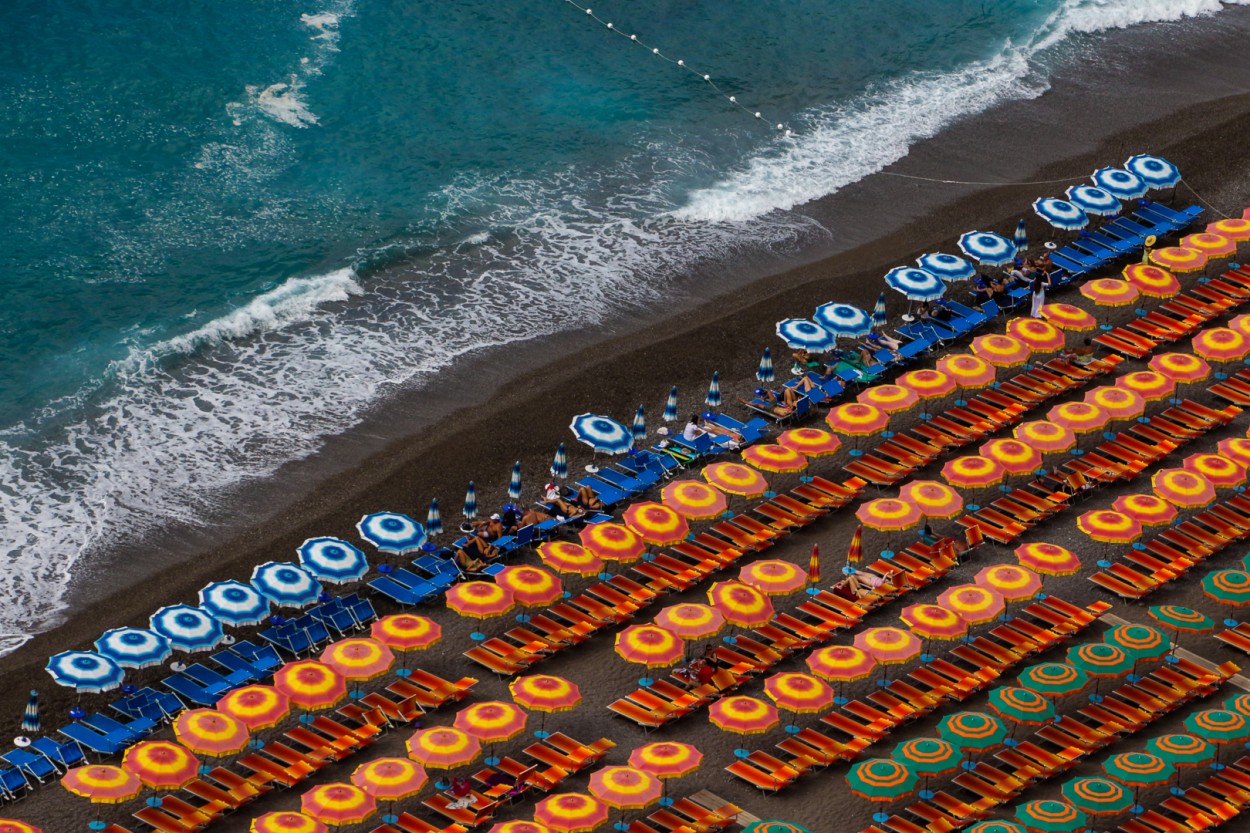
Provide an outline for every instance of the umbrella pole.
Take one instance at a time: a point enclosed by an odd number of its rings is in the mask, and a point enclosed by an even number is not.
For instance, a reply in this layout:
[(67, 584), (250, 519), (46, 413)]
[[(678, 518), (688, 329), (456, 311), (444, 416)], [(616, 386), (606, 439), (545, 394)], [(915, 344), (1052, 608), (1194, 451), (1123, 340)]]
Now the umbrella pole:
[(540, 726), (539, 730), (535, 732), (535, 736), (542, 740), (549, 736), (545, 731), (545, 723), (547, 712), (544, 710), (540, 719)]

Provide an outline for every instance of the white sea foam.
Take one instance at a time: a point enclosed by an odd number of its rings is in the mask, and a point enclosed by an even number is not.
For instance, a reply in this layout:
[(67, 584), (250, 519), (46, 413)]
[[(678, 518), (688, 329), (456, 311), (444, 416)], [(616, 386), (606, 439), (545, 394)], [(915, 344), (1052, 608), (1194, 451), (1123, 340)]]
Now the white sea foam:
[(286, 82), (278, 82), (261, 89), (254, 87), (247, 87), (248, 94), (262, 112), (275, 120), (293, 127), (304, 128), (318, 123), (318, 117), (310, 111), (304, 98), (304, 85), (298, 74), (292, 74)]

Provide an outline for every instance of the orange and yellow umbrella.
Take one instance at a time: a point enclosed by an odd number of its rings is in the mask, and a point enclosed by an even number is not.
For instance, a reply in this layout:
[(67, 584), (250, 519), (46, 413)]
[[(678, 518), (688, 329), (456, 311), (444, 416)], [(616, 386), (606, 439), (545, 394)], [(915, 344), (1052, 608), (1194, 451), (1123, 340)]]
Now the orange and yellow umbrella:
[(718, 609), (706, 604), (685, 602), (666, 607), (657, 614), (654, 620), (654, 624), (671, 632), (684, 639), (691, 640), (704, 639), (717, 633), (727, 624), (724, 616)]
[(894, 384), (881, 384), (871, 386), (859, 393), (856, 398), (859, 403), (869, 405), (887, 413), (894, 413), (906, 410), (917, 404), (919, 398), (915, 392), (909, 388)]
[(1158, 355), (1152, 358), (1149, 363), (1150, 369), (1162, 374), (1177, 382), (1191, 382), (1206, 379), (1210, 374), (1211, 370), (1209, 366), (1202, 358), (1189, 354), (1172, 352)]
[(466, 764), (477, 758), (481, 750), (480, 742), (476, 737), (456, 728), (441, 726), (436, 726), (417, 731), (407, 742), (409, 757), (429, 769), (452, 769)]
[(290, 702), (297, 707), (309, 710), (328, 708), (336, 704), (346, 697), (346, 686), (344, 678), (331, 668), (320, 662), (311, 659), (287, 663), (275, 673), (273, 683), (274, 688), (286, 695)]
[(524, 710), (515, 704), (502, 701), (482, 701), (470, 705), (460, 710), (456, 715), (454, 722), (455, 727), (488, 743), (502, 742), (515, 737), (525, 730), (528, 716)]
[(660, 497), (664, 503), (687, 518), (696, 520), (713, 518), (723, 513), (727, 507), (727, 499), (725, 493), (703, 482), (692, 480), (675, 480), (663, 487)]
[(956, 388), (956, 383), (950, 376), (939, 370), (921, 369), (906, 372), (899, 377), (898, 384), (915, 392), (919, 398), (925, 399), (941, 398), (953, 392)]
[(813, 713), (826, 710), (833, 704), (834, 692), (828, 684), (810, 674), (791, 672), (781, 672), (769, 676), (765, 681), (765, 693), (779, 709), (795, 713)]
[(627, 661), (644, 665), (648, 667), (663, 667), (672, 665), (683, 657), (685, 649), (685, 642), (673, 632), (655, 625), (632, 625), (617, 634), (615, 644), (616, 653)]
[(1171, 395), (1175, 389), (1175, 382), (1169, 377), (1154, 371), (1137, 371), (1119, 376), (1115, 383), (1115, 387), (1121, 387), (1137, 394), (1147, 401), (1156, 401)]
[(641, 809), (659, 801), (662, 795), (662, 784), (659, 778), (648, 772), (628, 766), (606, 766), (591, 774), (589, 785), (590, 793), (608, 806), (618, 809)]
[(252, 731), (271, 727), (282, 721), (289, 713), (290, 707), (289, 698), (283, 693), (268, 685), (254, 684), (235, 689), (222, 697), (215, 705), (218, 710), (236, 719)]
[(890, 531), (908, 529), (917, 525), (922, 519), (921, 511), (915, 504), (896, 498), (878, 498), (861, 504), (856, 513), (856, 517), (867, 527), (881, 531)]
[(388, 672), (394, 663), (395, 657), (389, 647), (371, 638), (355, 637), (336, 641), (325, 648), (320, 656), (320, 661), (348, 680), (363, 680), (374, 679)]
[(973, 353), (987, 362), (998, 367), (1009, 367), (1021, 365), (1028, 361), (1032, 352), (1026, 343), (1010, 335), (1000, 334), (990, 334), (977, 337), (971, 342), (971, 348)]
[(1062, 349), (1066, 342), (1063, 332), (1054, 325), (1044, 320), (1027, 317), (1015, 317), (1008, 322), (1006, 328), (1006, 334), (1020, 341), (1027, 346), (1034, 352), (1050, 352)]
[(968, 622), (954, 611), (934, 604), (921, 603), (907, 606), (900, 614), (900, 618), (911, 628), (912, 632), (927, 639), (949, 640), (958, 638), (966, 634), (968, 629)]
[(247, 746), (249, 739), (248, 726), (231, 715), (214, 709), (199, 708), (180, 712), (174, 723), (174, 732), (179, 743), (193, 752), (214, 757), (218, 757), (237, 753)]
[(1048, 419), (1077, 433), (1086, 433), (1102, 430), (1110, 420), (1110, 415), (1101, 408), (1088, 402), (1070, 401), (1052, 407), (1047, 414)]
[(1045, 542), (1033, 542), (1021, 545), (1015, 549), (1014, 554), (1021, 565), (1043, 575), (1061, 576), (1070, 575), (1081, 570), (1081, 561), (1076, 554), (1061, 546)]
[(672, 741), (650, 742), (631, 751), (628, 761), (631, 766), (650, 773), (662, 779), (683, 777), (697, 770), (701, 763), (703, 755), (698, 749), (690, 744)]
[(480, 619), (486, 619), (505, 614), (515, 608), (515, 598), (509, 589), (491, 582), (479, 581), (469, 581), (456, 584), (447, 591), (445, 595), (446, 606), (462, 616)]
[(289, 811), (277, 811), (263, 814), (253, 819), (250, 829), (252, 833), (327, 833), (328, 827), (320, 821), (302, 813)]
[(1182, 273), (1200, 271), (1205, 268), (1208, 258), (1206, 254), (1199, 250), (1181, 246), (1158, 248), (1149, 252), (1151, 262), (1171, 271)]
[(778, 473), (798, 472), (806, 468), (808, 464), (807, 458), (799, 452), (782, 444), (760, 444), (748, 447), (741, 452), (743, 461), (763, 471)]
[(953, 489), (946, 485), (937, 481), (923, 480), (914, 480), (905, 485), (900, 491), (900, 499), (916, 506), (926, 518), (950, 519), (962, 511), (964, 504), (963, 498)]
[(807, 580), (806, 572), (793, 563), (778, 559), (756, 561), (740, 569), (739, 579), (742, 583), (752, 586), (769, 595), (783, 595), (792, 593), (804, 586)]
[(1205, 229), (1208, 233), (1218, 234), (1234, 241), (1241, 241), (1250, 240), (1250, 219), (1240, 218), (1226, 218), (1208, 224)]
[(154, 789), (172, 790), (181, 788), (198, 776), (199, 760), (183, 746), (168, 741), (148, 740), (137, 743), (126, 750), (121, 767), (134, 775), (145, 785)]
[(1170, 524), (1178, 514), (1175, 506), (1159, 497), (1151, 494), (1130, 494), (1117, 497), (1111, 506), (1113, 510), (1133, 518), (1145, 525), (1155, 526)]
[(1025, 474), (1030, 473), (1042, 467), (1042, 458), (1040, 452), (1028, 444), (1016, 439), (1001, 438), (987, 441), (979, 448), (980, 455), (995, 461), (1009, 474)]
[(778, 724), (778, 711), (774, 706), (760, 699), (746, 696), (728, 696), (715, 701), (709, 708), (709, 720), (722, 730), (743, 734), (756, 734), (766, 732)]
[(563, 587), (560, 579), (544, 568), (527, 565), (511, 565), (506, 567), (495, 577), (496, 583), (510, 591), (517, 603), (524, 607), (537, 607), (552, 604), (563, 595)]
[(540, 674), (517, 678), (509, 684), (509, 689), (515, 702), (531, 710), (546, 713), (552, 713), (572, 710), (582, 702), (582, 696), (578, 686), (573, 682), (558, 676)]
[(1021, 566), (1006, 564), (999, 564), (984, 568), (977, 573), (974, 578), (975, 583), (998, 593), (1008, 601), (1020, 601), (1033, 598), (1042, 587), (1041, 579), (1031, 570)]
[(431, 618), (407, 613), (401, 613), (385, 616), (375, 621), (371, 627), (371, 637), (397, 651), (409, 651), (422, 650), (436, 644), (441, 638), (441, 626)]
[(701, 473), (708, 483), (725, 493), (747, 497), (758, 497), (768, 490), (768, 483), (760, 472), (746, 465), (730, 462), (718, 462), (705, 466)]
[(1142, 524), (1134, 518), (1120, 512), (1108, 510), (1093, 510), (1082, 514), (1077, 520), (1078, 528), (1093, 540), (1111, 544), (1126, 544), (1138, 540), (1142, 533)]
[(73, 794), (88, 799), (94, 803), (109, 804), (125, 802), (135, 797), (141, 792), (143, 785), (132, 773), (120, 767), (108, 765), (85, 765), (68, 770), (60, 780), (63, 787)]
[(1247, 469), (1246, 464), (1215, 454), (1207, 454), (1201, 453), (1187, 456), (1182, 463), (1183, 467), (1204, 477), (1215, 487), (1235, 487), (1245, 484), (1247, 477)]
[(938, 595), (937, 604), (941, 607), (953, 611), (970, 625), (980, 624), (993, 620), (1004, 612), (1006, 604), (1004, 597), (993, 589), (977, 584), (966, 584), (950, 588)]
[(1210, 361), (1227, 362), (1244, 359), (1250, 352), (1250, 337), (1239, 331), (1225, 326), (1201, 330), (1192, 340), (1192, 347), (1197, 354)]
[(937, 369), (947, 375), (961, 388), (967, 389), (980, 388), (993, 384), (996, 378), (996, 368), (984, 359), (970, 352), (946, 355), (937, 361)]
[(534, 821), (526, 820), (514, 820), (497, 823), (491, 827), (488, 833), (556, 833), (552, 828)]
[(1179, 507), (1186, 508), (1205, 507), (1215, 500), (1215, 487), (1205, 476), (1184, 468), (1172, 468), (1158, 471), (1152, 477), (1152, 488), (1156, 495)]
[(840, 683), (851, 682), (867, 678), (874, 672), (877, 664), (875, 658), (868, 652), (856, 647), (836, 645), (823, 647), (807, 656), (806, 662), (811, 673), (827, 681)]
[(1083, 400), (1101, 409), (1115, 419), (1127, 419), (1139, 417), (1144, 413), (1146, 404), (1145, 399), (1135, 392), (1124, 387), (1110, 386), (1100, 386), (1087, 392)]
[(654, 501), (648, 501), (633, 504), (626, 508), (622, 515), (622, 522), (649, 544), (663, 546), (678, 543), (689, 535), (690, 529), (686, 517), (670, 506)]
[(1013, 431), (1013, 436), (1017, 439), (1028, 444), (1042, 453), (1056, 453), (1065, 452), (1073, 448), (1076, 443), (1075, 433), (1066, 427), (1054, 423), (1047, 420), (1037, 420), (1019, 424)]
[(1140, 263), (1128, 265), (1123, 271), (1124, 277), (1132, 285), (1144, 296), (1160, 298), (1168, 298), (1177, 294), (1180, 290), (1180, 285), (1175, 276), (1165, 269), (1158, 266)]
[(1250, 314), (1242, 314), (1231, 319), (1228, 326), (1232, 329), (1245, 335), (1250, 335)]
[(947, 462), (941, 470), (942, 477), (951, 485), (973, 488), (984, 487), (1000, 483), (1005, 475), (1005, 471), (997, 461), (978, 455), (966, 455)]
[(804, 427), (791, 429), (784, 432), (778, 437), (778, 443), (799, 453), (809, 458), (818, 458), (836, 453), (841, 447), (841, 440), (836, 436), (824, 430)]
[(1088, 281), (1081, 286), (1080, 291), (1082, 295), (1100, 305), (1105, 306), (1123, 306), (1131, 304), (1138, 300), (1140, 293), (1137, 287), (1128, 281), (1114, 278), (1100, 278)]
[(42, 829), (21, 821), (12, 819), (0, 819), (0, 833), (43, 833)]
[(605, 823), (608, 818), (608, 807), (591, 796), (578, 793), (561, 793), (548, 796), (536, 805), (534, 811), (534, 820), (559, 833), (580, 833), (593, 830)]
[(1225, 257), (1235, 254), (1237, 250), (1236, 241), (1220, 234), (1208, 231), (1204, 231), (1182, 237), (1179, 242), (1182, 247), (1196, 250), (1211, 258)]
[(420, 792), (429, 779), (424, 767), (408, 758), (382, 757), (363, 763), (354, 770), (351, 777), (352, 783), (378, 800), (399, 801), (413, 796)]
[(538, 545), (538, 555), (545, 565), (560, 572), (589, 576), (597, 575), (603, 571), (604, 565), (602, 560), (581, 545), (568, 541), (549, 541)]
[(626, 563), (638, 560), (646, 552), (646, 543), (641, 537), (624, 525), (610, 522), (588, 524), (579, 535), (581, 543), (589, 551), (603, 560)]
[(1245, 466), (1250, 467), (1250, 438), (1236, 437), (1219, 441), (1217, 448), (1220, 454)]
[(830, 409), (826, 417), (826, 423), (833, 431), (850, 436), (868, 436), (886, 429), (889, 423), (889, 416), (882, 408), (860, 402), (842, 404)]
[(856, 635), (853, 641), (855, 647), (872, 656), (878, 664), (885, 665), (905, 663), (915, 658), (921, 651), (921, 643), (917, 636), (910, 631), (895, 627), (878, 627), (868, 629)]
[(351, 783), (330, 783), (315, 786), (301, 795), (301, 809), (304, 814), (332, 826), (340, 826), (360, 823), (372, 816), (377, 810), (376, 799), (363, 789)]
[(721, 612), (730, 623), (747, 628), (754, 628), (766, 624), (775, 616), (773, 606), (769, 597), (754, 587), (735, 581), (721, 581), (713, 584), (708, 592), (709, 602)]
[(1088, 331), (1096, 329), (1098, 325), (1097, 319), (1092, 315), (1084, 310), (1071, 304), (1059, 303), (1050, 303), (1042, 306), (1041, 311), (1043, 318), (1061, 330), (1076, 331)]

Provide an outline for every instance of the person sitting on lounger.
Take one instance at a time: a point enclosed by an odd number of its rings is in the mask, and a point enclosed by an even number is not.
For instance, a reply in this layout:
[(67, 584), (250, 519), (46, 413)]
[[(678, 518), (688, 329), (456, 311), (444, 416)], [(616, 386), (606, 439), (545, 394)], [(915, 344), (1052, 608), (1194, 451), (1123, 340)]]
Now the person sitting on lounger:
[(800, 375), (808, 369), (814, 369), (820, 367), (820, 362), (816, 359), (805, 349), (799, 349), (792, 354), (794, 360), (794, 364), (791, 371), (793, 375)]
[(805, 374), (797, 383), (797, 389), (807, 395), (814, 400), (820, 402), (827, 402), (832, 398), (823, 386), (839, 380), (832, 367), (826, 365), (814, 381), (810, 374)]
[(719, 443), (717, 444), (730, 449), (737, 449), (743, 441), (743, 436), (737, 431), (718, 425), (710, 420), (715, 415), (710, 412), (703, 415), (692, 414), (683, 432), (683, 439), (688, 443), (692, 443), (700, 436), (707, 434), (716, 437), (724, 437), (728, 439), (728, 443)]
[(1078, 366), (1086, 366), (1094, 360), (1094, 356), (1095, 348), (1091, 338), (1086, 337), (1083, 341), (1082, 345), (1071, 351), (1071, 361)]
[(923, 526), (919, 534), (919, 539), (921, 542), (931, 546), (937, 543), (938, 539), (927, 521)]
[(782, 397), (779, 401), (775, 392), (762, 388), (757, 388), (755, 392), (756, 397), (763, 399), (772, 405), (773, 414), (783, 417), (788, 416), (794, 412), (797, 406), (798, 394), (793, 388), (783, 388)]
[(554, 519), (552, 515), (537, 508), (530, 508), (523, 513), (520, 519), (520, 526), (527, 526)]
[(480, 572), (491, 561), (498, 557), (500, 553), (499, 549), (489, 542), (485, 537), (483, 532), (479, 531), (469, 538), (462, 547), (457, 550), (454, 556), (455, 563), (463, 570), (467, 572)]
[(478, 528), (478, 532), (487, 540), (492, 542), (497, 540), (505, 534), (505, 527), (499, 513), (495, 513)]
[(467, 778), (461, 777), (452, 778), (451, 784), (448, 790), (448, 794), (455, 799), (447, 805), (449, 809), (465, 809), (471, 806), (474, 802), (474, 797), (471, 783)]
[(558, 488), (552, 483), (547, 483), (544, 490), (545, 500), (548, 504), (552, 505), (562, 518), (576, 517), (585, 513), (585, 509), (567, 500), (562, 497)]

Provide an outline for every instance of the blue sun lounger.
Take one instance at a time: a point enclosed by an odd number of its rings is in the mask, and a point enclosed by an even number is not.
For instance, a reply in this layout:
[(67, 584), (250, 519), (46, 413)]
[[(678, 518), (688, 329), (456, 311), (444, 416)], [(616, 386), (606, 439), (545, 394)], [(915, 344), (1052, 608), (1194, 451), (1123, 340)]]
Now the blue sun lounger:
[(238, 655), (228, 651), (220, 651), (209, 658), (231, 674), (243, 674), (246, 678), (240, 685), (259, 681), (267, 675), (263, 670), (257, 668)]
[(158, 692), (151, 688), (146, 687), (114, 702), (109, 705), (115, 712), (129, 719), (147, 718), (157, 722), (167, 721), (184, 708), (182, 702), (173, 694)]
[[(604, 481), (592, 476), (587, 476), (576, 482), (578, 486), (588, 486), (605, 506), (611, 506), (630, 498), (630, 494)], [(576, 496), (576, 491), (569, 490), (564, 496), (566, 500), (572, 501)]]
[(128, 735), (132, 742), (145, 738), (155, 730), (157, 723), (153, 720), (141, 717), (123, 723), (100, 713), (93, 713), (84, 718), (82, 722), (94, 729), (111, 735), (124, 733)]
[(756, 417), (744, 423), (724, 414), (714, 414), (711, 421), (719, 427), (736, 432), (743, 437), (743, 445), (749, 445), (758, 441), (768, 434), (768, 421)]
[(72, 741), (63, 743), (46, 736), (34, 738), (30, 747), (47, 759), (55, 766), (64, 771), (70, 769), (85, 760), (85, 754), (82, 747), (77, 743)]
[(1138, 202), (1139, 207), (1152, 212), (1171, 219), (1175, 222), (1182, 223), (1181, 228), (1187, 226), (1196, 220), (1205, 210), (1202, 206), (1192, 205), (1186, 208), (1177, 210), (1153, 201), (1143, 199)]
[[(403, 606), (415, 606), (427, 600), (428, 596), (418, 592), (395, 581), (386, 576), (382, 576), (369, 582), (369, 587)], [(298, 653), (281, 642), (275, 640), (276, 644), (294, 653)], [(267, 638), (262, 633), (262, 638)]]
[(246, 640), (240, 640), (230, 646), (230, 650), (261, 670), (266, 671), (276, 668), (284, 663), (281, 657), (271, 645), (256, 645)]
[(1128, 216), (1121, 216), (1110, 222), (1103, 225), (1101, 230), (1107, 233), (1112, 233), (1129, 239), (1131, 237), (1144, 241), (1146, 237), (1164, 234), (1171, 230), (1170, 226), (1161, 226), (1157, 224), (1144, 224)]
[[(81, 723), (73, 722), (58, 729), (59, 733), (84, 747), (102, 755), (109, 756), (118, 754), (128, 747), (131, 742), (125, 733), (113, 734), (103, 734)], [(201, 705), (214, 705), (218, 697), (215, 697)]]
[(53, 778), (60, 774), (59, 769), (50, 761), (42, 756), (23, 749), (15, 749), (0, 755), (0, 759), (19, 770), (29, 778), (44, 784), (49, 778)]
[(1107, 259), (1093, 256), (1070, 246), (1065, 245), (1051, 253), (1051, 261), (1057, 265), (1061, 265), (1067, 268), (1066, 264), (1055, 260), (1056, 256), (1083, 267), (1085, 271), (1091, 271), (1100, 268), (1104, 265)]
[(1078, 238), (1073, 244), (1084, 248), (1095, 247), (1094, 253), (1100, 255), (1108, 252), (1110, 257), (1122, 257), (1141, 248), (1141, 243), (1136, 244), (1094, 231), (1086, 230), (1079, 231)]
[(1178, 232), (1186, 228), (1191, 223), (1189, 219), (1177, 216), (1158, 210), (1158, 206), (1148, 205), (1138, 206), (1134, 212), (1133, 216), (1146, 223), (1153, 222), (1156, 226), (1164, 229), (1164, 233)]
[(29, 783), (20, 770), (13, 768), (2, 768), (0, 772), (0, 793), (7, 801), (15, 801), (23, 797), (29, 789)]
[(633, 496), (644, 491), (655, 482), (643, 476), (639, 477), (630, 476), (609, 466), (603, 466), (595, 476), (600, 479)]

